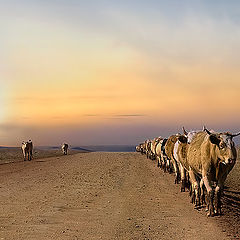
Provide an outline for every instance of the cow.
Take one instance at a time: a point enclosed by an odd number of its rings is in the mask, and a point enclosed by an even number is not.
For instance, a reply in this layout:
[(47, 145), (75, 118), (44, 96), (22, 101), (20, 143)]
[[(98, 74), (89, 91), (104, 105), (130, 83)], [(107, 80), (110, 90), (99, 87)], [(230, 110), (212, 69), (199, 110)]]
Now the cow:
[(156, 151), (156, 147), (159, 142), (162, 138), (161, 137), (158, 137), (154, 138), (151, 142), (151, 159), (154, 160), (157, 158)]
[[(240, 133), (236, 134), (232, 134), (229, 132), (217, 133), (213, 133), (208, 130), (204, 127), (204, 131), (197, 133), (193, 140), (189, 145), (187, 152), (187, 162), (189, 166), (190, 172), (197, 176), (200, 176), (204, 185), (206, 188), (208, 201), (206, 211), (208, 212), (208, 216), (212, 216), (221, 214), (221, 196), (223, 189), (224, 183), (228, 174), (232, 169), (236, 162), (237, 156), (237, 152), (233, 141), (233, 137), (240, 135)], [(199, 182), (195, 181), (197, 193), (199, 188), (198, 186)], [(213, 183), (217, 186), (215, 188)], [(192, 179), (194, 180), (194, 175)]]
[(181, 135), (177, 137), (177, 140), (174, 146), (173, 152), (173, 156), (179, 169), (181, 181), (181, 192), (183, 192), (185, 191), (186, 179), (186, 171), (183, 164), (182, 163), (180, 159), (181, 159), (183, 152), (184, 148), (187, 148), (187, 137), (185, 135)]
[[(165, 151), (168, 158), (171, 162), (173, 166), (175, 174), (175, 184), (178, 183), (179, 183), (179, 177), (180, 179), (179, 174), (180, 176), (179, 172), (179, 169), (178, 164), (175, 158), (174, 157), (173, 153), (174, 149), (174, 146), (176, 142), (178, 139), (177, 137), (181, 134), (176, 134), (171, 136), (170, 136), (167, 141), (165, 147)], [(169, 169), (170, 171), (171, 173), (171, 168)]]
[(67, 143), (63, 143), (62, 146), (62, 151), (64, 155), (67, 155), (68, 151), (68, 144)]
[(146, 154), (146, 150), (147, 142), (149, 140), (145, 140), (141, 147), (141, 152), (142, 154)]
[(152, 141), (151, 140), (147, 140), (146, 145), (146, 152), (147, 158), (152, 159), (152, 154), (151, 149)]
[(24, 140), (22, 143), (22, 150), (24, 158), (24, 162), (25, 161), (28, 159), (30, 161), (32, 160), (33, 144), (31, 140), (30, 140), (26, 142)]
[(158, 163), (158, 167), (161, 167), (164, 171), (165, 173), (166, 171), (170, 172), (170, 161), (167, 156), (165, 150), (165, 146), (168, 139), (166, 138), (162, 139), (161, 139), (160, 143), (157, 146), (157, 150), (158, 154), (160, 154), (159, 160), (161, 160)]
[(144, 143), (140, 143), (139, 145), (141, 154), (144, 154)]
[(161, 147), (161, 158), (162, 158), (165, 165), (165, 168), (169, 170), (170, 172), (170, 161), (167, 157), (165, 149), (166, 143), (168, 139), (169, 138), (165, 138), (162, 140)]
[[(184, 192), (185, 190), (186, 185), (187, 181), (187, 175), (189, 170), (186, 166), (185, 160), (186, 156), (186, 153), (188, 146), (192, 141), (194, 137), (198, 131), (191, 131), (187, 132), (183, 126), (183, 135), (181, 135), (177, 136), (177, 140), (174, 146), (173, 155), (178, 165), (180, 174), (181, 182), (181, 192)], [(187, 169), (187, 173), (186, 171)]]
[(157, 165), (158, 167), (162, 167), (161, 151), (161, 146), (163, 139), (162, 137), (157, 137), (154, 139), (153, 148), (154, 154), (157, 161)]
[(140, 144), (139, 146), (138, 144), (135, 148), (136, 152), (140, 152), (141, 150)]

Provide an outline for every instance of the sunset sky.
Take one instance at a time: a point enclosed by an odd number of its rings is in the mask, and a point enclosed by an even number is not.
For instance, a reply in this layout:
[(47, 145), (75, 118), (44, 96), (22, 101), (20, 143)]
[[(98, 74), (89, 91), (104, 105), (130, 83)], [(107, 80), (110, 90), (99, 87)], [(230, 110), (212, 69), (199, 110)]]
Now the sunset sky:
[(0, 0), (0, 141), (0, 145), (17, 146), (24, 140), (32, 139), (36, 145), (57, 145), (65, 141), (73, 145), (132, 144), (160, 135), (166, 137), (170, 134), (180, 132), (183, 125), (188, 129), (201, 129), (203, 124), (212, 129), (221, 131), (228, 130), (235, 132), (240, 132), (240, 1), (234, 0), (225, 1), (189, 0), (63, 0)]

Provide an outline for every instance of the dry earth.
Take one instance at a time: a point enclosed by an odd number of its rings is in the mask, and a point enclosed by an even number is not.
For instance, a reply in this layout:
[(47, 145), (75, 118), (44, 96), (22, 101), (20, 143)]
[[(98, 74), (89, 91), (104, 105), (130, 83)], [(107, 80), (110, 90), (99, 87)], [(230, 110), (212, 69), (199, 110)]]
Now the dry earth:
[[(165, 174), (157, 168), (155, 162), (137, 153), (81, 153), (73, 155), (40, 159), (29, 162), (20, 162), (0, 165), (0, 239), (19, 240), (64, 239), (68, 240), (87, 239), (137, 239), (235, 239), (239, 238), (238, 232), (239, 226), (239, 189), (233, 189), (229, 185), (224, 200), (229, 206), (224, 205), (224, 216), (220, 217), (208, 218), (203, 210), (197, 211), (192, 206), (187, 192), (181, 193), (178, 185), (174, 184), (173, 175)], [(231, 175), (227, 184), (231, 184), (231, 178), (235, 179)]]
[[(23, 155), (21, 147), (9, 147), (11, 148), (4, 147), (0, 147), (0, 165), (3, 164), (23, 161)], [(53, 149), (41, 148), (39, 148), (35, 147), (33, 153), (33, 158), (36, 159), (46, 158), (56, 156), (54, 157), (62, 156), (63, 154), (61, 148), (61, 147)], [(82, 152), (85, 152), (79, 150), (69, 149), (68, 154), (70, 155)]]

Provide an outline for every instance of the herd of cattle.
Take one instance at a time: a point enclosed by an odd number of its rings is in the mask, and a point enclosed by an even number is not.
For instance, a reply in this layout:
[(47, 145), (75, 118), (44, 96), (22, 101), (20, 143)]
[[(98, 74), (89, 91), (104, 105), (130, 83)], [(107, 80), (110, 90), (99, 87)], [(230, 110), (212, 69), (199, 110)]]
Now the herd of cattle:
[(189, 187), (189, 193), (191, 197), (191, 202), (194, 203), (196, 208), (202, 207), (206, 205), (207, 216), (221, 215), (221, 197), (223, 189), (223, 186), (227, 176), (232, 169), (236, 162), (237, 157), (237, 153), (233, 139), (236, 136), (240, 135), (240, 133), (236, 134), (232, 134), (229, 132), (217, 133), (212, 130), (210, 131), (204, 127), (202, 131), (192, 131), (188, 132), (183, 128), (183, 133), (173, 135), (166, 139), (161, 137), (157, 137), (152, 140), (147, 140), (136, 147), (136, 151), (146, 155), (148, 159), (157, 160), (157, 166), (161, 168), (166, 172), (174, 172), (175, 176), (175, 183), (181, 182), (181, 192), (186, 190), (184, 189)]
[[(33, 144), (31, 140), (24, 142), (23, 140), (22, 145), (22, 150), (24, 158), (24, 161), (28, 160), (31, 161), (33, 156)], [(62, 151), (64, 155), (67, 155), (68, 151), (68, 145), (67, 143), (63, 143), (61, 147)]]

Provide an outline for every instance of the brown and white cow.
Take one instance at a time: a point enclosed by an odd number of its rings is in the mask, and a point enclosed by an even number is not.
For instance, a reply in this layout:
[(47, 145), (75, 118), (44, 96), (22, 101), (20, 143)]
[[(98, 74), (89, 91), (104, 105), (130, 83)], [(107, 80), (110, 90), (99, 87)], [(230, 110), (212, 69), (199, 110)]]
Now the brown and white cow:
[(67, 143), (63, 143), (62, 146), (62, 151), (64, 155), (67, 155), (68, 151), (68, 144)]
[(31, 140), (30, 140), (26, 142), (24, 140), (22, 143), (22, 150), (24, 158), (24, 161), (26, 161), (28, 157), (29, 162), (30, 161), (32, 160), (33, 144)]
[[(213, 133), (205, 129), (205, 131), (197, 133), (193, 140), (189, 145), (187, 153), (187, 161), (190, 169), (193, 174), (201, 176), (202, 179), (207, 191), (208, 199), (208, 205), (206, 210), (209, 211), (207, 216), (214, 216), (214, 214), (221, 214), (221, 194), (223, 190), (223, 186), (227, 176), (232, 169), (236, 162), (237, 156), (237, 152), (233, 141), (233, 137), (238, 136), (240, 133), (236, 134), (232, 134), (228, 132), (220, 133)], [(215, 188), (213, 183), (217, 186)], [(198, 183), (196, 181), (196, 186)]]

